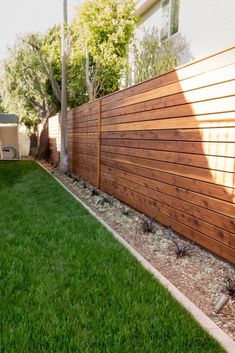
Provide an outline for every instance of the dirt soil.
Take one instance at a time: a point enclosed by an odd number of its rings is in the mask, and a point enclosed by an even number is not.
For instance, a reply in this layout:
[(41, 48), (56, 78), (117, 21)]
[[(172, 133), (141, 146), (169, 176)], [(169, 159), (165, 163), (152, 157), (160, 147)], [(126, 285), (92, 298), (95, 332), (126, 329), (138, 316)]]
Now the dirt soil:
[[(122, 203), (116, 199), (93, 187), (88, 183), (82, 180), (75, 180), (67, 175), (63, 174), (57, 169), (51, 167), (47, 164), (47, 168), (65, 185), (121, 236), (129, 243), (174, 285), (218, 325), (222, 329), (232, 338), (235, 340), (235, 298), (230, 298), (228, 302), (218, 314), (214, 312), (214, 307), (224, 289), (226, 276), (228, 276), (235, 281), (235, 266), (227, 262), (187, 240), (183, 237), (171, 231), (159, 223), (155, 222), (151, 226), (153, 228), (152, 232), (144, 232), (142, 225), (143, 219), (146, 219), (143, 215)], [(176, 255), (177, 245), (181, 248), (186, 248), (186, 255), (182, 257)], [(99, 195), (94, 195), (97, 190)]]

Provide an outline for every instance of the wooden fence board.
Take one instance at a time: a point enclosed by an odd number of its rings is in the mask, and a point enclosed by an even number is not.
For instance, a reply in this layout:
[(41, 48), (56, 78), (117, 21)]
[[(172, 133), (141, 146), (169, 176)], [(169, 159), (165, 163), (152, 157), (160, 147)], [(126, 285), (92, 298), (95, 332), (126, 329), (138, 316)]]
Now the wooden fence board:
[[(135, 109), (135, 111), (141, 110), (142, 106), (138, 103), (146, 103), (144, 107), (148, 106), (150, 101), (153, 101), (157, 106), (156, 108), (167, 105), (179, 105), (184, 103), (187, 98), (187, 103), (199, 102), (201, 101), (234, 95), (234, 89), (235, 81), (234, 83), (235, 73), (230, 71), (229, 81), (222, 82), (208, 86), (208, 82), (206, 87), (201, 87), (202, 83), (198, 88), (193, 81), (187, 84), (185, 82), (183, 89), (180, 82), (173, 83), (169, 85), (140, 94), (136, 95), (135, 96), (114, 102), (112, 106), (110, 104), (107, 108), (115, 110), (116, 114), (112, 111), (112, 112), (105, 110), (104, 113), (104, 117), (120, 114), (121, 108), (125, 108), (124, 111), (127, 110), (127, 106), (132, 106), (132, 110), (138, 104), (138, 109)], [(235, 70), (235, 67), (232, 68)], [(233, 77), (233, 80), (230, 79)]]
[(217, 128), (203, 129), (201, 128), (187, 129), (186, 128), (182, 129), (155, 130), (149, 131), (144, 130), (134, 131), (120, 131), (102, 132), (102, 138), (104, 142), (106, 138), (107, 139), (112, 139), (114, 142), (117, 139), (126, 139), (134, 141), (137, 140), (159, 140), (162, 142), (167, 141), (194, 141), (199, 142), (203, 144), (209, 142), (221, 142), (226, 143), (235, 141), (235, 128), (231, 127), (227, 128), (219, 127), (221, 128), (215, 127)]
[[(105, 148), (111, 152), (110, 148), (120, 147), (141, 149), (150, 150), (177, 152), (185, 152), (195, 154), (200, 154), (206, 156), (212, 156), (235, 157), (235, 142), (231, 143), (227, 142), (225, 143), (211, 142), (175, 141), (158, 141), (146, 140), (138, 139), (140, 140), (122, 139), (115, 139), (117, 140), (111, 139), (102, 139), (101, 143), (104, 149)], [(84, 139), (81, 143), (85, 143)]]
[(204, 195), (199, 192), (192, 191), (189, 189), (187, 189), (187, 184), (181, 185), (185, 187), (180, 187), (165, 183), (161, 180), (153, 179), (145, 177), (140, 174), (133, 174), (129, 172), (114, 168), (108, 167), (104, 164), (101, 169), (101, 172), (105, 173), (110, 176), (110, 180), (115, 180), (116, 177), (118, 177), (149, 188), (157, 191), (186, 201), (218, 213), (220, 213), (230, 217), (230, 221), (234, 224), (235, 205), (225, 201), (216, 199), (216, 198), (210, 196)]
[(102, 158), (102, 165), (109, 167), (115, 168), (132, 173), (136, 175), (140, 175), (147, 178), (159, 181), (182, 188), (186, 188), (188, 190), (196, 192), (200, 195), (206, 195), (212, 197), (216, 199), (223, 200), (233, 204), (235, 203), (235, 193), (234, 188), (225, 187), (217, 184), (213, 184), (209, 182), (196, 179), (193, 179), (188, 176), (181, 176), (168, 173), (164, 171), (150, 169), (140, 166), (133, 165), (131, 164), (127, 164), (109, 159)]
[(231, 96), (233, 97), (220, 98), (203, 102), (188, 104), (188, 103), (175, 107), (176, 106), (159, 109), (155, 109), (148, 111), (141, 112), (137, 114), (128, 114), (110, 118), (103, 119), (102, 125), (121, 124), (131, 122), (145, 121), (163, 119), (186, 117), (192, 117), (191, 121), (192, 120), (197, 120), (197, 116), (204, 115), (219, 113), (233, 112), (233, 121), (235, 124), (235, 114), (234, 116), (235, 108), (235, 96)]
[(156, 209), (154, 205), (153, 207), (147, 205), (146, 203), (142, 202), (143, 198), (142, 195), (135, 194), (131, 192), (127, 192), (126, 188), (122, 188), (122, 190), (115, 190), (112, 183), (107, 184), (103, 179), (101, 183), (101, 188), (106, 192), (114, 196), (120, 200), (143, 213), (148, 215), (155, 219), (161, 223), (167, 226), (171, 226), (178, 232), (185, 235), (189, 239), (208, 249), (222, 257), (234, 263), (235, 250), (229, 246), (223, 245), (222, 247), (221, 243), (214, 239), (210, 238), (196, 230), (192, 229), (181, 222), (171, 218), (164, 213), (156, 213)]
[[(220, 95), (218, 95), (218, 91), (219, 87), (218, 86), (213, 86), (213, 91), (210, 86), (203, 90), (195, 90), (188, 92), (186, 96), (185, 93), (181, 93), (170, 96), (159, 98), (152, 99), (147, 101), (139, 102), (127, 106), (119, 107), (115, 109), (103, 112), (103, 118), (109, 118), (117, 116), (122, 116), (122, 115), (139, 113), (159, 109), (169, 107), (174, 107), (182, 105), (188, 103), (195, 103), (207, 100), (222, 98), (230, 95), (234, 96), (234, 91), (230, 90), (230, 92), (226, 91), (221, 87)], [(207, 92), (204, 91), (207, 90)]]
[[(209, 182), (214, 182), (212, 175), (211, 170), (197, 167), (193, 167), (188, 165), (183, 165), (172, 163), (164, 162), (143, 158), (129, 156), (117, 155), (105, 152), (102, 153), (102, 158), (110, 159), (119, 162), (135, 165), (137, 168), (141, 166), (147, 168), (155, 170), (162, 171), (176, 175), (187, 177), (198, 180)], [(215, 178), (216, 176), (216, 184), (224, 186), (234, 188), (234, 173), (229, 173), (221, 171), (216, 171)]]
[(235, 222), (232, 218), (222, 215), (218, 216), (217, 212), (214, 212), (191, 203), (183, 199), (179, 199), (168, 194), (164, 194), (160, 191), (146, 187), (146, 185), (142, 186), (140, 183), (136, 184), (135, 182), (127, 180), (126, 178), (122, 178), (116, 175), (115, 174), (115, 178), (110, 177), (110, 175), (103, 172), (103, 178), (113, 181), (115, 185), (116, 184), (124, 187), (134, 191), (156, 201), (157, 202), (166, 205), (175, 209), (179, 211), (188, 216), (193, 216), (193, 223), (192, 227), (199, 227), (202, 223), (202, 228), (201, 232), (209, 235), (213, 236), (213, 234), (224, 234), (223, 239), (224, 237), (226, 243), (230, 243), (229, 242), (232, 236), (231, 233), (235, 234)]
[[(206, 115), (195, 115), (193, 118), (187, 117), (170, 118), (160, 119), (157, 122), (157, 115), (155, 119), (147, 121), (148, 117), (146, 117), (146, 121), (142, 121), (129, 123), (115, 124), (102, 126), (101, 129), (102, 132), (115, 131), (131, 131), (150, 130), (181, 129), (185, 128), (190, 129), (199, 127), (202, 128), (211, 128), (218, 127), (216, 128), (225, 127), (235, 127), (235, 112), (226, 112), (228, 113), (213, 114), (213, 113)], [(234, 102), (235, 105), (235, 99)]]
[[(233, 173), (235, 167), (234, 162), (234, 158), (222, 156), (222, 157), (215, 156), (213, 155), (206, 158), (200, 149), (198, 154), (186, 153), (169, 151), (155, 150), (144, 148), (137, 148), (110, 146), (102, 146), (101, 148), (102, 152), (112, 153), (112, 154), (125, 156), (138, 157), (158, 161), (166, 161), (169, 163), (175, 163), (190, 166), (194, 166), (206, 169), (222, 171)], [(234, 157), (234, 149), (232, 152)]]

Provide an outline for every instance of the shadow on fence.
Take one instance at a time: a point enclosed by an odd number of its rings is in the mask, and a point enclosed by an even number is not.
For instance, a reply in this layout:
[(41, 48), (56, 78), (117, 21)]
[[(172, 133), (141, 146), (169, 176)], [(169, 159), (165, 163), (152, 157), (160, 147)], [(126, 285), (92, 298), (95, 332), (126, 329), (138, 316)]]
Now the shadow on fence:
[[(235, 48), (231, 48), (223, 52), (181, 67), (176, 70), (77, 108), (69, 112), (68, 131), (68, 146), (71, 172), (81, 177), (138, 210), (152, 217), (208, 249), (230, 261), (235, 263), (235, 121)], [(53, 135), (53, 128), (51, 128), (49, 135)]]

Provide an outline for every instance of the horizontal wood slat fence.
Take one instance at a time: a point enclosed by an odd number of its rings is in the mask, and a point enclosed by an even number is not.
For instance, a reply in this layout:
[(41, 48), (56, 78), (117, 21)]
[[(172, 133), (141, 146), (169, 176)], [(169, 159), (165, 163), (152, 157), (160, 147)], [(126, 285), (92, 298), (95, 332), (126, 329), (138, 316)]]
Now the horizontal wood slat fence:
[[(170, 72), (69, 111), (68, 124), (68, 147), (70, 168), (73, 175), (79, 176), (118, 199), (180, 233), (186, 237), (235, 264), (235, 47), (214, 55), (188, 64)], [(49, 125), (51, 159), (57, 165), (59, 160), (58, 147), (59, 128), (58, 118), (51, 118)]]

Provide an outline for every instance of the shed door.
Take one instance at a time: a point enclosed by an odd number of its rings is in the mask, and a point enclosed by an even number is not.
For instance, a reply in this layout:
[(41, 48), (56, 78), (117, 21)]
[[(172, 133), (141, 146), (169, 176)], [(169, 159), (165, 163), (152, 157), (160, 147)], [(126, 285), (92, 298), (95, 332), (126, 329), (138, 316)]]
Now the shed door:
[[(19, 155), (18, 144), (18, 130), (17, 126), (0, 126), (0, 139), (2, 143), (2, 147), (8, 146), (13, 147), (16, 149), (18, 155)], [(7, 152), (3, 152), (3, 155), (4, 159), (11, 159), (11, 153)]]

